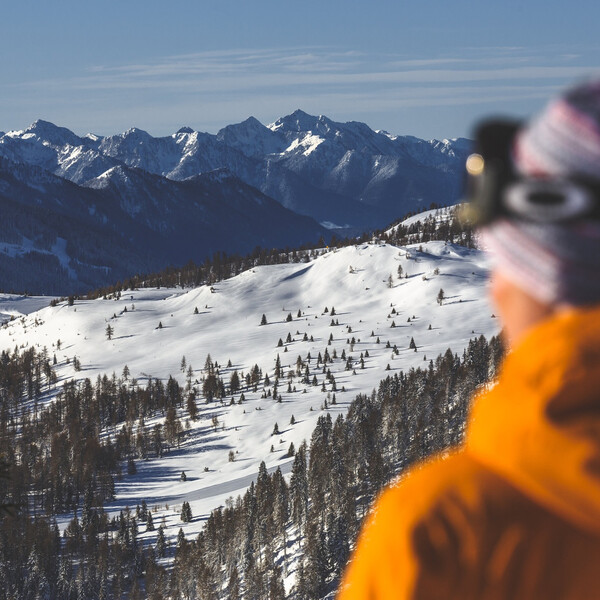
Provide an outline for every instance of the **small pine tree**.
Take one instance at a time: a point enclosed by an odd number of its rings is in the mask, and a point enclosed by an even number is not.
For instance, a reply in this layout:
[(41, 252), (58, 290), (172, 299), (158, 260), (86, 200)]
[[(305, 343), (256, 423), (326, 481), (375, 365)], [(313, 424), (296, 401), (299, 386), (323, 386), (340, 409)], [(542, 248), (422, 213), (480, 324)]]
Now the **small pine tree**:
[(409, 349), (413, 349), (416, 350), (417, 348), (413, 337), (412, 336), (409, 345)]
[(293, 319), (291, 312), (290, 314), (289, 312), (286, 318), (286, 322), (291, 322)]
[(185, 545), (186, 541), (185, 535), (182, 528), (180, 528), (177, 537), (176, 546), (179, 550), (183, 546)]
[(147, 521), (146, 530), (147, 532), (151, 532), (155, 530), (154, 523), (153, 525), (153, 520), (151, 511), (148, 511), (147, 516)]
[(113, 327), (109, 324), (107, 324), (107, 326), (105, 330), (106, 336), (109, 341), (112, 340), (113, 335), (114, 331)]
[(287, 456), (290, 457), (294, 456), (295, 454), (295, 448), (293, 442), (291, 442), (289, 447), (288, 449)]
[(296, 422), (294, 415), (292, 415), (290, 421), (290, 425), (294, 425)]
[(262, 326), (267, 324), (267, 319), (265, 314), (263, 314), (261, 320), (260, 325)]
[(162, 329), (163, 327), (162, 323), (160, 320), (159, 323), (157, 327), (157, 329)]
[(184, 501), (182, 505), (181, 516), (180, 514), (181, 521), (182, 521), (187, 523), (192, 521), (192, 513), (191, 508), (189, 502), (185, 501)]
[(279, 435), (280, 433), (279, 428), (277, 422), (275, 424), (271, 435)]
[(164, 528), (161, 524), (158, 529), (156, 547), (156, 553), (158, 557), (162, 558), (166, 555), (167, 544), (164, 533)]
[(440, 289), (437, 296), (437, 302), (440, 306), (442, 305), (445, 298), (445, 294), (443, 289), (441, 287)]
[(198, 307), (195, 307), (194, 312), (195, 315), (199, 314), (199, 312)]

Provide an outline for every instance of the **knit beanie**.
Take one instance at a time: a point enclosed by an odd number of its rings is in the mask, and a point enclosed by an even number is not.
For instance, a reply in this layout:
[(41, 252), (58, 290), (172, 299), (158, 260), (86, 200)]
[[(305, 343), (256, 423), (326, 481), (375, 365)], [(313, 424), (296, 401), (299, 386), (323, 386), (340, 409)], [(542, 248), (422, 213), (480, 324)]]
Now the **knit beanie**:
[[(554, 305), (586, 305), (600, 303), (600, 221), (589, 218), (560, 223), (541, 223), (513, 218), (502, 218), (483, 228), (480, 233), (483, 245), (491, 254), (494, 266), (517, 285), (542, 302)], [(550, 103), (541, 114), (518, 132), (513, 147), (513, 161), (516, 172), (524, 176), (549, 178), (581, 176), (600, 182), (600, 80), (585, 83), (571, 89)]]

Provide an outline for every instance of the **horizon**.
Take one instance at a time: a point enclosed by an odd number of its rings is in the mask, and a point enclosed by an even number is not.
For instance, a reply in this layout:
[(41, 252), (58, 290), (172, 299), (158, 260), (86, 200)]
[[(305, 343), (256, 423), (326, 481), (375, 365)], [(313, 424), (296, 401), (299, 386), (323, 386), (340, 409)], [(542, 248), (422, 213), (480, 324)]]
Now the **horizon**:
[[(184, 124), (172, 132), (160, 135), (156, 135), (152, 132), (137, 126), (133, 125), (124, 130), (112, 132), (103, 135), (93, 131), (76, 131), (64, 123), (55, 123), (47, 119), (41, 118), (36, 119), (26, 126), (21, 129), (11, 129), (4, 131), (0, 131), (0, 135), (20, 134), (30, 129), (37, 123), (47, 123), (61, 129), (66, 129), (80, 138), (84, 138), (87, 136), (93, 136), (101, 138), (124, 134), (133, 130), (141, 131), (149, 135), (154, 138), (172, 137), (182, 130), (191, 129), (192, 132), (211, 135), (216, 135), (225, 127), (241, 124), (251, 119), (258, 121), (265, 127), (269, 128), (274, 125), (277, 121), (291, 116), (298, 112), (317, 119), (323, 117), (337, 124), (346, 125), (352, 123), (361, 123), (367, 125), (373, 132), (400, 138), (404, 134), (398, 134), (380, 129), (374, 129), (370, 124), (355, 120), (343, 121), (337, 121), (324, 114), (312, 114), (298, 108), (289, 113), (279, 116), (274, 121), (266, 123), (259, 120), (253, 115), (249, 115), (245, 118), (239, 121), (225, 124), (222, 128), (214, 131), (203, 131), (194, 129)], [(444, 140), (470, 139), (462, 137), (463, 138), (434, 138), (440, 142)], [(406, 135), (410, 138), (410, 133)]]

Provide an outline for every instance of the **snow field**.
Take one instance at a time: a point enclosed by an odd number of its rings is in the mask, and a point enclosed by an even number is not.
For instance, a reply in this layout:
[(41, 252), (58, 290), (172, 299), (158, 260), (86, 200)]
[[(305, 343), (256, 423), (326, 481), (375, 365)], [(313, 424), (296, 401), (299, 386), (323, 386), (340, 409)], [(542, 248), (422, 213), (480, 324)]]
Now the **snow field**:
[[(126, 364), (139, 385), (145, 386), (149, 377), (167, 380), (170, 374), (184, 387), (191, 364), (194, 383), (201, 393), (206, 355), (219, 364), (219, 373), (227, 386), (232, 372), (247, 374), (256, 363), (274, 384), (273, 372), (278, 354), (285, 374), (278, 388), (282, 403), (263, 397), (262, 383), (257, 390), (243, 389), (245, 401), (239, 405), (240, 393), (209, 403), (198, 396), (198, 420), (191, 421), (184, 409), (179, 416), (186, 433), (179, 448), (173, 448), (161, 458), (136, 461), (137, 473), (117, 482), (117, 500), (105, 507), (111, 514), (146, 500), (157, 530), (164, 517), (167, 537), (173, 544), (180, 526), (189, 539), (198, 533), (210, 511), (246, 490), (264, 459), (269, 470), (290, 471), (293, 459), (286, 456), (291, 442), (297, 448), (305, 438), (308, 442), (326, 400), (333, 419), (345, 411), (358, 393), (370, 393), (386, 375), (424, 366), (449, 347), (460, 354), (472, 337), (498, 333), (498, 324), (486, 299), (487, 258), (479, 251), (434, 241), (417, 246), (399, 247), (383, 244), (365, 244), (327, 252), (310, 262), (257, 267), (228, 280), (193, 289), (146, 289), (122, 292), (120, 299), (101, 299), (41, 308), (42, 299), (21, 300), (7, 296), (0, 296), (0, 313), (24, 315), (0, 328), (0, 349), (45, 345), (51, 358), (56, 353), (59, 383), (71, 378), (96, 380), (98, 375), (121, 375)], [(337, 404), (331, 405), (333, 394), (330, 382), (323, 393), (323, 364), (316, 368), (317, 355), (326, 351), (338, 356), (328, 367), (335, 378)], [(293, 391), (288, 394), (288, 373), (295, 370), (298, 355), (305, 361), (310, 351), (310, 378), (317, 376), (318, 386), (307, 385), (296, 375), (289, 381)], [(186, 524), (178, 519), (182, 501), (189, 500), (194, 520)], [(146, 533), (143, 523), (140, 527), (140, 539), (155, 540), (156, 532)], [(347, 371), (342, 352), (354, 359), (354, 371)], [(73, 370), (74, 355), (81, 361), (81, 372)], [(440, 307), (436, 300), (441, 287), (446, 298)], [(107, 324), (115, 330), (110, 341), (106, 335)], [(397, 278), (399, 264), (408, 277)], [(65, 526), (71, 516), (64, 515), (60, 525)], [(185, 373), (180, 369), (183, 355), (186, 359)], [(268, 325), (260, 325), (262, 314), (266, 315)], [(413, 337), (418, 351), (408, 348)], [(145, 420), (148, 427), (162, 419)], [(271, 435), (277, 422), (280, 434)], [(294, 341), (285, 344), (288, 332)], [(359, 368), (361, 352), (365, 369)], [(179, 481), (182, 470), (188, 480)]]

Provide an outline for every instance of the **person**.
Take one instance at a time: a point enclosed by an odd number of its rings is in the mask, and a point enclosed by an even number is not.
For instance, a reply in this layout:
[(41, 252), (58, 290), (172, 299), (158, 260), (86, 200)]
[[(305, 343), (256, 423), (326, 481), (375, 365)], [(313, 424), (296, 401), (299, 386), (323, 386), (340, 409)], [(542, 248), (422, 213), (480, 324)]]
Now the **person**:
[(412, 470), (381, 493), (362, 530), (338, 592), (337, 600), (436, 599), (600, 599), (600, 81), (587, 81), (563, 93), (527, 125), (498, 120), (481, 124), (476, 135), (477, 151), (467, 160), (469, 211), (492, 258), (491, 295), (504, 327), (509, 348), (497, 379), (474, 399), (463, 446)]

